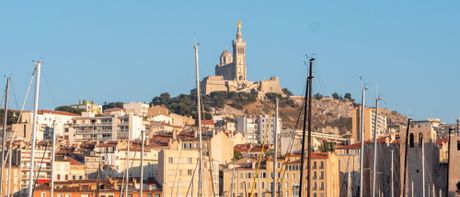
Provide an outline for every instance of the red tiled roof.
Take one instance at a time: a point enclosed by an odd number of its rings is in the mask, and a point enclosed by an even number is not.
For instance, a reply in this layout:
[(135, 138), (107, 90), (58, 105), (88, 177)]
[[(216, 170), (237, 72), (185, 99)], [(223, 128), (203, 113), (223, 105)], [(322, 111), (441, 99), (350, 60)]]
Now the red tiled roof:
[(214, 125), (214, 121), (212, 120), (203, 120), (201, 121), (203, 125)]
[(69, 157), (65, 159), (70, 162), (70, 165), (84, 165), (84, 164), (72, 158)]
[(45, 113), (58, 115), (73, 116), (78, 116), (80, 115), (68, 112), (62, 111), (46, 110), (38, 110), (38, 114), (43, 114)]

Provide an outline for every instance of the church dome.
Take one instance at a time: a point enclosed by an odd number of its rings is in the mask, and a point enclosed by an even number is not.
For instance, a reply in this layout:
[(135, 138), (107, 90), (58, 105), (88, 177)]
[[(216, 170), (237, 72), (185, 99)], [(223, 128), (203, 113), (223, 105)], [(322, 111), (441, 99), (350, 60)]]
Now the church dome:
[(233, 58), (232, 53), (226, 50), (225, 50), (221, 53), (220, 60), (220, 64), (218, 65), (222, 66), (224, 65), (231, 64), (233, 62)]
[(225, 50), (221, 53), (221, 57), (225, 57), (232, 56), (231, 52), (227, 51), (229, 50)]

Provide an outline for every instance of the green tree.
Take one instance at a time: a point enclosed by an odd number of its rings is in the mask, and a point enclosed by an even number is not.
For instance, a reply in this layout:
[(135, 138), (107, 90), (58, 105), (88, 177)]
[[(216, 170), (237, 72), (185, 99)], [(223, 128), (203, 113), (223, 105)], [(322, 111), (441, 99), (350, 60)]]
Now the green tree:
[(293, 94), (289, 89), (285, 88), (282, 89), (282, 90), (284, 94), (286, 94), (288, 96), (292, 96)]
[(338, 93), (336, 92), (335, 91), (332, 95), (333, 98), (336, 99), (340, 99), (340, 97)]
[(123, 102), (111, 102), (109, 103), (104, 103), (104, 105), (102, 107), (103, 111), (104, 110), (115, 108), (123, 108)]
[(240, 152), (236, 151), (234, 153), (234, 159), (237, 159), (235, 160), (240, 159), (242, 158), (242, 154)]
[(321, 100), (323, 97), (323, 95), (318, 92), (319, 93), (316, 93), (313, 97), (317, 100)]
[(156, 105), (167, 105), (171, 98), (170, 94), (167, 92), (163, 92), (165, 93), (161, 93), (160, 96), (157, 96), (153, 98), (151, 104)]
[(82, 115), (80, 114), (86, 110), (83, 109), (79, 109), (68, 106), (59, 106), (54, 109), (57, 111), (61, 111), (77, 114)]
[(351, 93), (345, 93), (344, 95), (344, 99), (347, 99), (351, 101), (355, 101), (354, 100), (352, 97)]
[[(7, 125), (9, 125), (17, 123), (17, 121), (19, 117), (19, 112), (16, 111), (14, 112), (10, 110), (8, 111), (7, 120)], [(3, 127), (4, 119), (3, 121), (4, 117), (4, 111), (2, 108), (0, 111), (0, 125), (2, 125)]]

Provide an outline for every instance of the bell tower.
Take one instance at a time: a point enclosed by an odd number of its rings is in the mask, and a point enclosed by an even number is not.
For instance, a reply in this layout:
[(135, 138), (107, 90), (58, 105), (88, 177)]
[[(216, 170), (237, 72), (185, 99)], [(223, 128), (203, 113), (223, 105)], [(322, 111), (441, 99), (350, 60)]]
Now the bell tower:
[(237, 30), (236, 37), (232, 44), (233, 48), (233, 61), (234, 66), (233, 70), (234, 76), (234, 80), (239, 81), (245, 81), (246, 79), (246, 44), (243, 38), (241, 30), (242, 24), (241, 25), (241, 20), (238, 20), (237, 25)]

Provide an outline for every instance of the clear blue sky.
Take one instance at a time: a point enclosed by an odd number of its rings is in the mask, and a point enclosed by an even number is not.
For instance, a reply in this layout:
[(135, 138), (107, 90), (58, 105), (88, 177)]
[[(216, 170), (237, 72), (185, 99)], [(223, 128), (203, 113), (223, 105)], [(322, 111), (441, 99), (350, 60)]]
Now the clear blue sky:
[[(10, 74), (13, 78), (13, 90), (16, 98), (10, 106), (15, 108), (21, 103), (33, 68), (32, 59), (44, 60), (41, 108), (53, 108), (57, 105), (76, 103), (81, 99), (92, 99), (100, 103), (107, 101), (148, 101), (162, 92), (169, 92), (173, 95), (187, 92), (194, 87), (193, 43), (196, 39), (201, 43), (200, 54), (202, 70), (201, 77), (212, 74), (220, 53), (225, 48), (230, 49), (238, 17), (243, 21), (243, 35), (247, 42), (248, 79), (261, 80), (274, 75), (280, 76), (282, 85), (297, 94), (302, 94), (305, 80), (304, 53), (315, 53), (317, 60), (315, 67), (315, 91), (327, 95), (336, 91), (340, 93), (351, 92), (359, 101), (360, 83), (359, 76), (364, 76), (370, 88), (368, 99), (374, 99), (377, 88), (383, 99), (382, 105), (418, 119), (438, 117), (447, 122), (452, 122), (460, 115), (459, 88), (460, 81), (457, 77), (460, 72), (460, 1), (431, 2), (409, 1), (333, 1), (293, 1), (287, 4), (275, 1), (165, 1), (80, 1), (9, 1), (0, 3), (0, 75)], [(0, 84), (4, 87), (4, 79)]]

